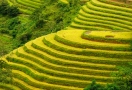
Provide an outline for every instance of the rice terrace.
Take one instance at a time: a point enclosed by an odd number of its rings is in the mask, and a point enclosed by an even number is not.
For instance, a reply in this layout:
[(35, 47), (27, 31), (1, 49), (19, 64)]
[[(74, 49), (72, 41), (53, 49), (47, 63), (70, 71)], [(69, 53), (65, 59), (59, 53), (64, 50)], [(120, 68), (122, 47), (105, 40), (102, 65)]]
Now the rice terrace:
[(132, 0), (0, 0), (0, 90), (132, 90)]

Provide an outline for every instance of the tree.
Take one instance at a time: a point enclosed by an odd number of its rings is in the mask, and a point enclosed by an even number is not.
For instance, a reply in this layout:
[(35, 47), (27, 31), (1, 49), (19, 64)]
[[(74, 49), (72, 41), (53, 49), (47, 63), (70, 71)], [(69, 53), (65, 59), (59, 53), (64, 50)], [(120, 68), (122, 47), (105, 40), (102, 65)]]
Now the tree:
[(23, 44), (30, 40), (30, 39), (32, 35), (31, 33), (26, 33), (22, 34), (22, 35), (18, 37), (21, 43), (22, 44)]
[(10, 17), (16, 17), (19, 13), (20, 15), (20, 12), (18, 8), (14, 6), (9, 6), (8, 3), (4, 2), (3, 1), (0, 5), (0, 14), (2, 15), (6, 15)]
[(111, 84), (107, 84), (105, 88), (103, 89), (106, 90), (120, 90), (119, 86), (113, 83)]
[(99, 83), (98, 85), (94, 79), (92, 82), (92, 83), (85, 88), (83, 89), (86, 90), (103, 90), (103, 88)]
[(83, 89), (86, 90), (132, 90), (132, 62), (130, 62), (130, 64), (129, 62), (127, 66), (122, 66), (118, 67), (118, 70), (120, 70), (112, 75), (116, 77), (117, 78), (113, 80), (115, 81), (111, 84), (107, 84), (106, 86), (101, 86), (100, 84), (96, 84), (96, 81), (95, 80), (89, 85), (85, 88)]
[(20, 15), (19, 9), (17, 8), (18, 7), (12, 6), (10, 8), (9, 6), (8, 12), (8, 16), (12, 17), (16, 17), (19, 13)]
[(38, 20), (36, 23), (36, 28), (43, 28), (45, 22), (42, 20)]
[(95, 80), (89, 85), (85, 88), (83, 89), (86, 90), (132, 90), (132, 62), (130, 63), (128, 63), (130, 64), (126, 66), (122, 66), (118, 67), (118, 69), (119, 71), (113, 74), (116, 78), (116, 80), (115, 78), (112, 84), (108, 84), (104, 86), (99, 85), (101, 84), (96, 84), (96, 81)]
[(120, 88), (120, 90), (132, 90), (132, 63), (128, 63), (128, 65), (126, 66), (122, 66), (118, 67), (119, 72), (118, 72), (114, 74), (117, 78), (114, 82), (116, 83), (114, 84), (117, 84)]
[(2, 4), (0, 6), (0, 14), (5, 15), (9, 14), (8, 13), (8, 8), (9, 10), (8, 5), (8, 4), (4, 2), (2, 2)]
[(9, 31), (10, 30), (14, 30), (17, 25), (21, 24), (21, 22), (18, 17), (17, 17), (10, 19), (8, 26)]
[(113, 84), (109, 84), (102, 86), (104, 85), (97, 84), (95, 80), (93, 80), (92, 83), (85, 88), (83, 89), (86, 90), (120, 90), (119, 86), (114, 83)]

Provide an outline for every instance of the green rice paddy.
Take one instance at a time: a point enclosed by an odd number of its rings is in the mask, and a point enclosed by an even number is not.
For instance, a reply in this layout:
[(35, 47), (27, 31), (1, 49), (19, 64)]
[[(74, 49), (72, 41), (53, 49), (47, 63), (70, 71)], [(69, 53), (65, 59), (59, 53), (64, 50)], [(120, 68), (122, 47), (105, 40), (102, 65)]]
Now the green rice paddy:
[[(16, 49), (0, 59), (6, 61), (12, 70), (13, 76), (13, 80), (12, 84), (6, 84), (0, 83), (0, 89), (23, 90), (81, 90), (89, 84), (95, 79), (98, 83), (104, 85), (108, 83), (112, 83), (115, 78), (110, 74), (117, 71), (116, 66), (121, 65), (125, 65), (132, 60), (132, 55), (130, 43), (132, 39), (132, 31), (131, 33), (132, 25), (131, 27), (132, 20), (131, 16), (132, 12), (131, 8), (120, 6), (116, 4), (107, 3), (107, 2), (99, 0), (91, 0), (84, 5), (80, 10), (77, 16), (71, 24), (66, 30), (62, 30), (57, 32), (42, 36), (28, 42), (23, 46)], [(13, 4), (17, 4), (23, 13), (30, 14), (34, 8), (38, 8), (41, 4), (41, 0), (8, 0), (11, 6)], [(65, 2), (67, 0), (61, 0)]]

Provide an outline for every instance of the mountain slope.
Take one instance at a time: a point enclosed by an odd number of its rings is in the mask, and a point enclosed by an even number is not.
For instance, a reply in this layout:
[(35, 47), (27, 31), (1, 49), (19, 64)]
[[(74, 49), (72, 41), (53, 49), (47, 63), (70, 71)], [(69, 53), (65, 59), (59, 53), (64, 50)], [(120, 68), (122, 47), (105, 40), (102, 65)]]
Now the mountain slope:
[(14, 5), (18, 7), (22, 13), (28, 15), (32, 14), (33, 11), (37, 8), (39, 8), (42, 2), (41, 0), (7, 0), (7, 1), (10, 5)]
[(75, 17), (74, 22), (71, 23), (70, 27), (67, 28), (71, 29), (69, 28), (77, 29), (94, 30), (118, 30), (127, 31), (131, 31), (132, 27), (131, 24), (132, 20), (131, 16), (132, 12), (131, 8), (124, 7), (116, 5), (110, 4), (107, 3), (102, 1), (103, 0), (92, 0), (88, 2), (87, 3), (87, 4), (83, 6), (76, 18)]
[[(132, 52), (129, 51), (130, 46), (129, 43), (120, 43), (120, 44), (103, 41), (102, 42), (94, 41), (94, 40), (90, 38), (84, 39), (82, 35), (83, 33), (87, 33), (86, 31), (82, 30), (61, 30), (61, 31), (44, 36), (40, 37), (25, 44), (24, 46), (17, 49), (13, 51), (5, 57), (1, 58), (1, 60), (5, 60), (9, 62), (8, 63), (12, 70), (13, 76), (13, 85), (18, 88), (25, 89), (29, 89), (33, 88), (40, 89), (45, 89), (56, 90), (54, 89), (60, 90), (58, 89), (67, 90), (81, 90), (87, 85), (94, 79), (96, 79), (97, 83), (104, 84), (108, 83), (112, 83), (112, 80), (115, 78), (110, 76), (111, 72), (116, 72), (116, 65), (124, 65), (129, 61), (131, 61), (132, 57), (131, 58)], [(128, 40), (131, 38), (125, 36), (120, 39), (124, 39)], [(126, 34), (130, 36), (129, 33), (125, 32), (122, 34)], [(115, 33), (115, 37), (119, 35), (118, 31), (116, 35)], [(96, 47), (94, 49), (94, 43), (96, 43)], [(93, 33), (93, 37), (97, 37)], [(19, 85), (14, 83), (19, 82)], [(92, 46), (93, 43), (93, 48), (88, 47)], [(108, 34), (109, 36), (109, 32), (107, 32), (106, 35)], [(122, 49), (115, 49), (117, 48), (121, 47), (120, 48)], [(115, 39), (119, 40), (119, 37)], [(79, 47), (81, 45), (84, 47)], [(103, 48), (107, 46), (107, 48)], [(90, 46), (89, 44), (91, 41)], [(77, 34), (72, 34), (75, 33)]]
[(7, 55), (2, 57), (0, 60), (6, 61), (12, 70), (13, 78), (12, 85), (8, 83), (4, 84), (0, 83), (0, 89), (7, 89), (9, 88), (17, 90), (17, 89), (26, 90), (43, 90), (41, 89), (48, 90), (83, 90), (84, 87), (91, 83), (91, 81), (95, 79), (99, 83), (103, 85), (108, 83), (112, 83), (115, 78), (111, 76), (111, 72), (117, 72), (116, 66), (121, 65), (125, 65), (132, 60), (132, 54), (131, 49), (130, 42), (132, 38), (132, 32), (130, 32), (132, 27), (131, 24), (131, 8), (128, 8), (96, 0), (92, 0), (83, 6), (78, 15), (67, 29), (68, 30), (63, 30), (36, 38), (35, 40), (32, 40), (17, 49), (14, 50)]

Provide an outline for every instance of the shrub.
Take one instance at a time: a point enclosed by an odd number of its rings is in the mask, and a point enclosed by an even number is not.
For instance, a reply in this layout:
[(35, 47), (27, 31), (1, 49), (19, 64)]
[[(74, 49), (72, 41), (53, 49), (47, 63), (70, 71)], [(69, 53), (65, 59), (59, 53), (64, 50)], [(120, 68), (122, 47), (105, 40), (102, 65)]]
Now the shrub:
[(36, 28), (43, 28), (43, 26), (45, 22), (42, 20), (38, 20), (36, 23)]
[(16, 17), (20, 12), (18, 8), (14, 6), (10, 7), (9, 7), (8, 11), (8, 15), (11, 17)]
[(118, 69), (119, 71), (115, 73), (113, 73), (113, 76), (117, 78), (115, 79), (114, 79), (112, 84), (108, 84), (104, 86), (102, 86), (98, 84), (97, 85), (95, 80), (89, 85), (85, 88), (83, 89), (86, 90), (132, 90), (132, 62), (129, 62), (127, 66), (118, 66)]
[(92, 83), (85, 88), (83, 89), (86, 90), (103, 90), (103, 88), (99, 83), (98, 85), (94, 79), (92, 82)]
[(19, 39), (21, 42), (21, 44), (23, 44), (27, 42), (29, 39), (30, 41), (30, 39), (32, 35), (31, 33), (26, 33), (22, 35), (19, 37)]
[(132, 90), (132, 63), (128, 63), (128, 65), (126, 66), (119, 66), (118, 68), (119, 72), (115, 73), (114, 72), (114, 76), (118, 77), (117, 78), (117, 80), (116, 78), (114, 82), (119, 86), (120, 90)]
[[(83, 89), (86, 90), (120, 90), (119, 86), (113, 83), (114, 84), (108, 84), (104, 86), (103, 86), (99, 84), (98, 85), (94, 79), (92, 82), (92, 83), (85, 88)], [(126, 90), (125, 88), (124, 90)]]
[(3, 28), (3, 29), (0, 30), (0, 33), (7, 34), (9, 34), (9, 31), (8, 30)]
[(2, 2), (0, 6), (0, 14), (2, 15), (6, 15), (10, 17), (14, 17), (18, 16), (19, 13), (20, 15), (20, 12), (18, 8), (14, 6), (9, 6), (6, 2)]
[(7, 15), (8, 14), (8, 10), (9, 8), (7, 3), (3, 2), (2, 3), (0, 6), (0, 14), (3, 15)]
[(18, 39), (13, 39), (12, 41), (13, 45), (12, 43), (12, 48), (15, 49), (21, 46), (21, 41)]
[(104, 90), (120, 90), (119, 86), (115, 84), (107, 84), (107, 85)]
[(16, 26), (21, 23), (19, 19), (20, 18), (15, 18), (11, 19), (11, 21), (9, 23), (8, 28), (9, 30), (13, 30), (15, 27)]
[(11, 32), (12, 37), (15, 38), (16, 38), (17, 32), (18, 31), (14, 30)]

